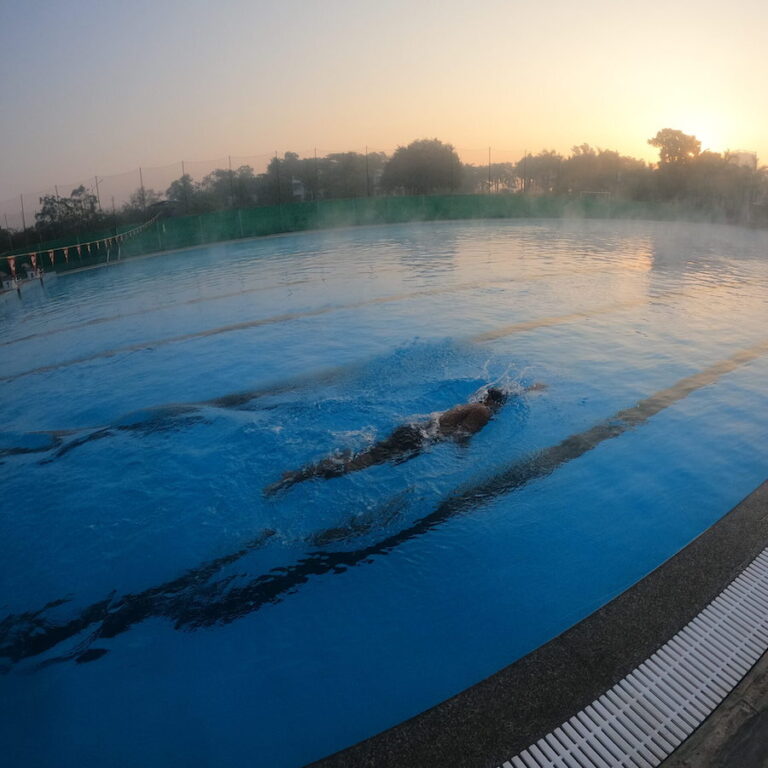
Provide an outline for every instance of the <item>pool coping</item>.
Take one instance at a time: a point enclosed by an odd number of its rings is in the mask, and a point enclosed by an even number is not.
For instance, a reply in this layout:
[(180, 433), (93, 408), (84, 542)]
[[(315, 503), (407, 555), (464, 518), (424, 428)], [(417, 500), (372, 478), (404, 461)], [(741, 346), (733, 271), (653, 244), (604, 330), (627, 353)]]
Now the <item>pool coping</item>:
[(768, 481), (764, 482), (710, 528), (632, 587), (565, 632), (495, 674), (434, 707), (394, 727), (311, 764), (317, 768), (341, 768), (365, 766), (410, 767), (483, 766), (495, 768), (561, 724), (623, 678), (687, 624), (768, 545)]

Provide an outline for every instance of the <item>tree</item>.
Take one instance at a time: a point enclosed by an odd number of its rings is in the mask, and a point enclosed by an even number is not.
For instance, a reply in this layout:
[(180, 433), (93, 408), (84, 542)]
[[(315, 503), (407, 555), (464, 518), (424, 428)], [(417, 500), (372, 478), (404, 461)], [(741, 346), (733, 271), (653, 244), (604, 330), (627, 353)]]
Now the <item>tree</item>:
[(462, 164), (452, 145), (443, 143), (436, 139), (415, 140), (406, 147), (399, 147), (384, 168), (380, 183), (384, 190), (391, 192), (404, 192), (410, 194), (427, 194), (458, 190), (461, 184)]
[(128, 202), (123, 205), (121, 212), (127, 220), (140, 220), (145, 216), (147, 207), (159, 202), (162, 199), (160, 193), (152, 189), (148, 189), (140, 187), (130, 194)]
[(166, 198), (176, 205), (177, 210), (186, 214), (198, 214), (208, 212), (228, 206), (231, 186), (230, 172), (223, 169), (217, 169), (198, 183), (194, 182), (189, 174), (185, 174), (172, 182), (166, 191)]
[(461, 191), (471, 194), (493, 192), (494, 193), (506, 193), (518, 190), (519, 179), (515, 163), (503, 162), (489, 165), (480, 165), (464, 164), (462, 168), (462, 184)]
[(661, 130), (652, 138), (648, 140), (649, 145), (659, 148), (660, 161), (655, 176), (657, 195), (662, 199), (670, 200), (683, 198), (689, 188), (690, 165), (700, 154), (701, 144), (695, 136), (689, 135), (677, 130), (666, 128)]
[(2, 227), (0, 227), (0, 254), (4, 253), (9, 249), (13, 249), (14, 245), (13, 235), (10, 229), (5, 229)]
[(261, 204), (273, 205), (292, 202), (294, 198), (293, 179), (304, 175), (303, 170), (306, 166), (306, 162), (300, 160), (298, 154), (287, 151), (282, 159), (276, 156), (271, 159), (266, 172), (258, 176), (258, 199)]
[(377, 178), (381, 175), (386, 162), (386, 156), (382, 153), (375, 153), (363, 154), (356, 152), (331, 153), (319, 162), (320, 190), (323, 197), (332, 198), (346, 198), (363, 197), (373, 194)]
[(258, 185), (257, 178), (251, 166), (244, 165), (239, 167), (233, 172), (233, 177), (234, 197), (233, 202), (236, 207), (246, 207), (254, 205), (258, 197)]
[(559, 191), (561, 168), (564, 158), (553, 150), (545, 150), (535, 155), (526, 156), (515, 165), (516, 174), (523, 180), (523, 191), (538, 193), (551, 193)]
[(685, 198), (696, 207), (721, 216), (727, 220), (734, 221), (749, 215), (750, 204), (757, 199), (759, 192), (760, 176), (758, 171), (731, 162), (727, 152), (725, 155), (705, 150), (687, 165), (685, 178), (686, 186), (684, 192)]
[(686, 134), (681, 131), (667, 128), (661, 130), (652, 138), (647, 141), (652, 146), (659, 148), (661, 165), (674, 164), (682, 164), (687, 162), (699, 155), (701, 148), (701, 143), (695, 136)]
[(98, 199), (82, 185), (72, 190), (69, 197), (60, 197), (56, 195), (46, 195), (40, 198), (41, 208), (35, 215), (36, 222), (35, 228), (41, 236), (56, 236), (70, 233), (78, 230), (86, 226), (96, 226), (104, 219), (103, 215), (98, 209)]
[(172, 182), (166, 191), (166, 198), (170, 201), (180, 204), (181, 208), (186, 212), (190, 211), (195, 196), (197, 191), (191, 176), (185, 173), (180, 177)]
[(247, 207), (254, 204), (257, 196), (256, 179), (252, 167), (243, 164), (235, 170), (221, 169), (216, 169), (204, 177), (199, 186), (199, 191), (207, 200), (208, 206), (212, 209), (220, 209), (228, 207)]
[(570, 193), (593, 192), (628, 197), (643, 197), (642, 193), (650, 184), (651, 172), (645, 163), (630, 157), (623, 156), (614, 150), (594, 149), (588, 143), (573, 147), (571, 156), (563, 162), (560, 183), (561, 189)]

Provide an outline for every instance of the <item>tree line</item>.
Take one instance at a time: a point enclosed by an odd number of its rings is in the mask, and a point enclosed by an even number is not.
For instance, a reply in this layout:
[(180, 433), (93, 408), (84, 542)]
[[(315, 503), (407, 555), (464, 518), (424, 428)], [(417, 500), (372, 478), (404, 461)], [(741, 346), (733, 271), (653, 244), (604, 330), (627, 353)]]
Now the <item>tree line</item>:
[(391, 154), (346, 152), (303, 158), (291, 151), (272, 159), (265, 172), (257, 174), (248, 164), (235, 169), (216, 169), (197, 182), (187, 173), (174, 180), (165, 191), (138, 187), (119, 210), (103, 211), (94, 192), (80, 185), (67, 196), (49, 195), (41, 197), (34, 225), (21, 232), (0, 231), (0, 251), (41, 241), (71, 237), (94, 230), (108, 229), (145, 220), (150, 215), (193, 215), (231, 208), (287, 204), (292, 202), (393, 195), (466, 194), (482, 193), (587, 196), (601, 196), (628, 200), (680, 202), (720, 220), (747, 221), (749, 208), (768, 199), (768, 170), (737, 154), (702, 151), (697, 137), (665, 127), (647, 142), (659, 150), (659, 163), (652, 164), (612, 151), (583, 144), (573, 147), (568, 157), (550, 150), (527, 154), (516, 163), (463, 164), (453, 146), (436, 139), (415, 140)]

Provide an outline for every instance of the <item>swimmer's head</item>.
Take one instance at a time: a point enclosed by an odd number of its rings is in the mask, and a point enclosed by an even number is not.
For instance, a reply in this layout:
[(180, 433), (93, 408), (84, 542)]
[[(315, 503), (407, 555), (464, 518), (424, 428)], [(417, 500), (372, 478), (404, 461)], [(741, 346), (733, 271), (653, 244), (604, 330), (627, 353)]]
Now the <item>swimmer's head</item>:
[(482, 403), (493, 409), (497, 409), (504, 405), (508, 396), (506, 392), (496, 387), (490, 387), (483, 398)]

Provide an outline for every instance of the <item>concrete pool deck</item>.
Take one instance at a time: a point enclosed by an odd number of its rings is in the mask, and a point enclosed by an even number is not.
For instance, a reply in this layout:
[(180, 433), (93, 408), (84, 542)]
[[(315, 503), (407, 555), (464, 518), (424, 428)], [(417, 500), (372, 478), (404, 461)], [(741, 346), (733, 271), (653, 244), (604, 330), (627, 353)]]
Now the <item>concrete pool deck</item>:
[(670, 757), (661, 764), (661, 768), (765, 768), (768, 764), (768, 653), (766, 653), (713, 713)]
[[(571, 717), (632, 671), (689, 622), (725, 588), (768, 544), (768, 480), (705, 532), (641, 581), (569, 630), (485, 680), (433, 708), (378, 735), (312, 764), (321, 768), (345, 768), (349, 766), (443, 766), (499, 766)], [(766, 765), (761, 744), (762, 731), (768, 728), (768, 662), (764, 656), (737, 688), (664, 764), (673, 768), (714, 765), (751, 766)]]

